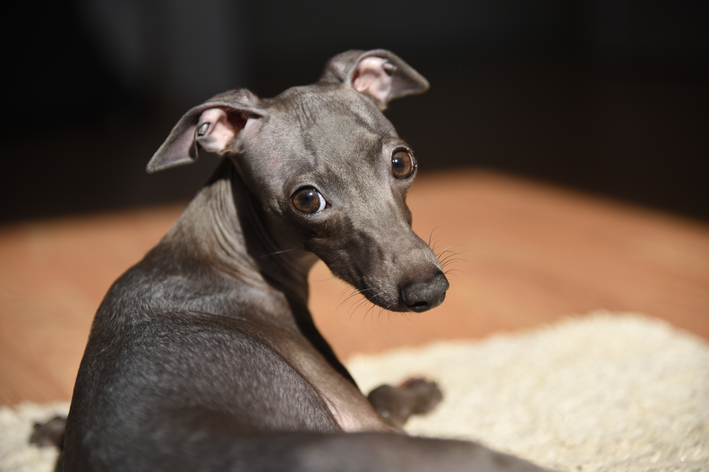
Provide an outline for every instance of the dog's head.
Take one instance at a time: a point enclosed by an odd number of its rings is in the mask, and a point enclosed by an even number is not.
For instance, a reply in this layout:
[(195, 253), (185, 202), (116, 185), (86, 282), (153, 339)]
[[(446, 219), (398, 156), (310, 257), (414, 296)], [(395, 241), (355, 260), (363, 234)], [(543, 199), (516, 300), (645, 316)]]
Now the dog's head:
[(322, 259), (333, 273), (354, 286), (373, 303), (392, 311), (424, 311), (439, 305), (444, 299), (448, 284), (435, 253), (411, 229), (411, 214), (405, 202), (406, 193), (417, 172), (417, 162), (409, 145), (401, 139), (382, 112), (390, 100), (427, 91), (428, 82), (395, 54), (383, 50), (349, 51), (331, 58), (317, 84), (289, 89), (275, 98), (261, 100), (249, 91), (241, 89), (218, 95), (186, 113), (148, 164), (148, 173), (196, 161), (200, 149), (231, 157), (243, 180), (261, 204), (272, 226), (291, 239), (293, 245), (310, 251)]

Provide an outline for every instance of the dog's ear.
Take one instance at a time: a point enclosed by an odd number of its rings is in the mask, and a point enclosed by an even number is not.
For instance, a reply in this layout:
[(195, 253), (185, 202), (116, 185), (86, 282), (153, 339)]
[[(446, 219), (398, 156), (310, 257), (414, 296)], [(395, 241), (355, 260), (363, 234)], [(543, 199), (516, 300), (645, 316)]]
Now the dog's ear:
[(429, 87), (428, 81), (399, 57), (389, 51), (380, 49), (368, 51), (351, 50), (337, 55), (329, 60), (320, 78), (320, 82), (339, 83), (345, 83), (350, 85), (358, 91), (373, 98), (381, 110), (385, 110), (389, 101), (406, 96), (425, 92)]
[(215, 96), (206, 102), (188, 111), (175, 126), (166, 140), (150, 160), (146, 168), (146, 172), (151, 173), (170, 168), (191, 163), (197, 160), (200, 149), (221, 155), (239, 151), (238, 141), (249, 120), (263, 117), (265, 113), (257, 97), (246, 89), (238, 89)]

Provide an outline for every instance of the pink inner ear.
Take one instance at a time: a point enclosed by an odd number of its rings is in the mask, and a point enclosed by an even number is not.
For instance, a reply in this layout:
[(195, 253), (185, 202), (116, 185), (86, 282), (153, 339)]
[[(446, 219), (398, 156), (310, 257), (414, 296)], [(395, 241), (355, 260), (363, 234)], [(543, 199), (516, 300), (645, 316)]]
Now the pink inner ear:
[(367, 57), (359, 62), (353, 74), (352, 84), (355, 89), (360, 92), (371, 96), (383, 103), (387, 103), (387, 98), (391, 91), (392, 84), (391, 77), (385, 72), (384, 65), (387, 61), (385, 59), (377, 57)]
[(204, 111), (200, 117), (196, 129), (198, 130), (206, 123), (208, 123), (208, 127), (204, 135), (196, 137), (197, 141), (206, 151), (220, 154), (230, 149), (234, 140), (240, 131), (246, 125), (246, 117), (241, 113), (230, 114), (222, 108), (212, 108)]

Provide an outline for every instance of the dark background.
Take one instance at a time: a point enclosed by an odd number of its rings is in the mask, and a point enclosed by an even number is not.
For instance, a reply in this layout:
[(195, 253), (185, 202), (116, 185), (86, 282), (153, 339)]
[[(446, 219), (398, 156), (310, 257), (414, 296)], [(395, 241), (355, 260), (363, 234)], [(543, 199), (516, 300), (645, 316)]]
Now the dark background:
[(495, 169), (709, 221), (709, 24), (703, 1), (601, 0), (474, 0), (460, 1), (382, 0), (336, 1), (122, 0), (38, 1), (4, 6), (3, 168), (0, 174), (0, 222), (153, 204), (191, 197), (214, 169), (215, 159), (149, 176), (143, 168), (184, 111), (220, 91), (243, 86), (266, 98), (292, 86), (314, 82), (328, 57), (348, 49), (386, 48), (394, 51), (431, 81), (432, 87), (427, 94), (394, 102), (387, 113), (403, 137), (413, 144), (423, 171), (469, 166)]

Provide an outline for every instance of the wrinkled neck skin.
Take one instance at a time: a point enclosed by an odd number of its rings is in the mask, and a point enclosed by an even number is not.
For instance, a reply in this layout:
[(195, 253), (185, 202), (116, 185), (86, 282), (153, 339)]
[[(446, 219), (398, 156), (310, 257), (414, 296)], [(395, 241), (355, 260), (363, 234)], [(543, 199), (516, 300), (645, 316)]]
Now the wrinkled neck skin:
[[(186, 244), (185, 250), (190, 252), (194, 258), (204, 262), (222, 275), (232, 279), (243, 288), (262, 293), (265, 298), (274, 298), (280, 301), (287, 300), (290, 307), (306, 307), (308, 300), (307, 274), (318, 258), (297, 246), (286, 236), (281, 236), (274, 230), (265, 213), (230, 161), (226, 158), (215, 174), (190, 205), (166, 237), (166, 242), (181, 246)], [(282, 316), (282, 307), (276, 307), (274, 316)]]
[(336, 358), (331, 348), (317, 330), (308, 309), (308, 272), (318, 259), (315, 255), (305, 250), (273, 227), (262, 207), (244, 182), (232, 162), (226, 158), (210, 181), (200, 192), (166, 236), (163, 243), (171, 246), (169, 251), (176, 251), (180, 258), (186, 258), (200, 266), (196, 276), (208, 279), (209, 286), (202, 290), (214, 291), (214, 271), (222, 286), (222, 291), (233, 294), (227, 296), (246, 308), (233, 313), (240, 318), (252, 316), (260, 322), (269, 322), (287, 330), (298, 330), (320, 352), (335, 369), (351, 380), (351, 376)]

